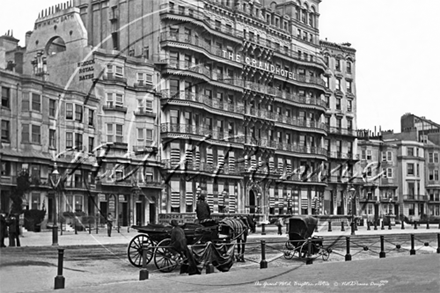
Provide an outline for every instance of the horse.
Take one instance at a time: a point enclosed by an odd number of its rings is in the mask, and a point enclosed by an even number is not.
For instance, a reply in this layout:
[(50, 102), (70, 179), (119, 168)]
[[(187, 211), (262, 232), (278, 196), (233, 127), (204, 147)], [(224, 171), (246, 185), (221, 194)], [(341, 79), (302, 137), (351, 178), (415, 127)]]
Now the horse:
[(237, 250), (238, 254), (236, 257), (236, 262), (245, 262), (244, 258), (245, 246), (249, 232), (255, 233), (256, 225), (255, 221), (251, 215), (240, 215), (242, 216), (230, 217), (224, 218), (220, 220), (218, 224), (219, 226), (219, 231), (224, 231), (223, 227), (226, 227), (227, 233), (231, 240), (237, 240)]

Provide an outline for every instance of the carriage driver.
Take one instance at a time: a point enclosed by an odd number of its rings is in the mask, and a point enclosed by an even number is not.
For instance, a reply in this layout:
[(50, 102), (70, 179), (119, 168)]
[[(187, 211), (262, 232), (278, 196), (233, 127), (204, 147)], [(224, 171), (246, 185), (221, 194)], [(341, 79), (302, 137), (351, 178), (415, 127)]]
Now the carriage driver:
[(210, 208), (208, 204), (205, 200), (205, 195), (201, 194), (200, 194), (198, 198), (196, 209), (197, 219), (198, 219), (200, 223), (202, 223), (208, 219), (211, 219), (211, 213)]

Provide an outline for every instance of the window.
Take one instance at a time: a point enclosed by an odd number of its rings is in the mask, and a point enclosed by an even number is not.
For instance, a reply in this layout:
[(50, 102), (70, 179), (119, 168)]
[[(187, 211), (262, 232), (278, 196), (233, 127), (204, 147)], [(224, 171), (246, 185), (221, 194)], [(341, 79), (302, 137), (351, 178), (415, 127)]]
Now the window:
[(153, 130), (151, 129), (146, 129), (146, 144), (148, 145), (152, 145), (153, 143)]
[(1, 120), (1, 140), (4, 141), (9, 142), (10, 132), (10, 122), (6, 120)]
[(347, 100), (347, 112), (352, 112), (352, 102), (353, 104), (352, 100)]
[(2, 161), (1, 164), (1, 168), (0, 172), (1, 171), (0, 175), (3, 176), (10, 176), (11, 174), (11, 163), (7, 161)]
[(153, 102), (150, 100), (146, 100), (145, 103), (145, 108), (147, 112), (152, 112), (153, 110)]
[(392, 152), (391, 151), (387, 151), (387, 160), (389, 161), (393, 161), (392, 154)]
[(41, 112), (41, 95), (34, 93), (32, 93), (32, 110), (34, 111)]
[(90, 126), (94, 126), (94, 111), (93, 109), (89, 109), (88, 120), (88, 125)]
[(325, 87), (328, 88), (329, 88), (329, 77), (328, 76), (324, 76), (323, 80), (324, 80)]
[(336, 88), (337, 90), (341, 90), (341, 80), (342, 79), (338, 78), (336, 80)]
[(351, 119), (347, 119), (347, 128), (349, 131), (353, 130), (353, 123)]
[(428, 155), (429, 159), (429, 163), (433, 163), (433, 154), (431, 151)]
[(41, 143), (41, 139), (40, 126), (36, 125), (32, 125), (32, 143), (40, 144)]
[(340, 98), (336, 98), (336, 110), (341, 110), (341, 99)]
[(437, 181), (439, 180), (439, 170), (437, 169), (435, 170), (434, 171), (434, 180)]
[(412, 204), (409, 204), (408, 208), (408, 212), (410, 216), (414, 216), (415, 214), (415, 204), (411, 203)]
[(346, 68), (346, 72), (350, 74), (352, 73), (352, 65), (350, 61), (347, 61)]
[(49, 129), (49, 148), (56, 148), (56, 137), (55, 133), (56, 134), (55, 130), (51, 129)]
[(122, 108), (124, 104), (123, 99), (123, 95), (121, 94), (116, 93), (116, 100), (115, 104), (117, 108), (118, 107)]
[(420, 176), (420, 173), (419, 164), (416, 164), (416, 173), (417, 171), (416, 175), (419, 176)]
[(89, 153), (92, 153), (94, 149), (94, 137), (89, 137), (88, 140), (88, 149)]
[(29, 124), (22, 124), (22, 143), (29, 143), (29, 136), (30, 138), (29, 129)]
[(81, 133), (76, 133), (75, 136), (75, 149), (79, 150), (83, 149), (82, 148), (83, 137)]
[(51, 117), (55, 117), (56, 115), (56, 101), (52, 99), (49, 99), (49, 116)]
[(73, 104), (71, 103), (66, 103), (66, 119), (73, 120)]
[(372, 151), (371, 150), (367, 150), (367, 158), (366, 156), (367, 160), (372, 160)]
[(83, 211), (83, 196), (79, 195), (75, 195), (74, 198), (74, 206), (75, 212)]
[(407, 147), (407, 155), (410, 156), (414, 156), (414, 148), (410, 147)]
[(352, 93), (352, 81), (347, 81), (346, 85), (347, 87), (347, 91), (348, 93)]
[(408, 194), (411, 198), (412, 197), (415, 195), (415, 183), (413, 182), (408, 182)]
[(340, 59), (336, 59), (336, 63), (335, 68), (336, 70), (340, 71), (341, 63)]
[(169, 80), (170, 86), (170, 93), (171, 97), (169, 98), (174, 98), (179, 92), (179, 80), (175, 79), (171, 79)]
[(429, 180), (434, 180), (434, 170), (429, 170)]
[(414, 164), (412, 163), (407, 163), (407, 175), (414, 175)]
[(118, 142), (122, 143), (123, 141), (123, 125), (121, 124), (116, 124), (116, 142)]
[(83, 109), (81, 105), (75, 105), (75, 120), (78, 122), (82, 122)]
[(6, 108), (10, 108), (10, 88), (4, 87), (2, 87), (2, 93), (1, 102), (1, 106)]
[(66, 149), (73, 148), (73, 133), (69, 132), (66, 132)]
[(439, 161), (439, 153), (434, 153), (434, 163), (438, 163)]
[(391, 168), (387, 168), (387, 170), (386, 174), (387, 178), (393, 178), (393, 169)]
[(124, 76), (123, 73), (123, 67), (121, 66), (116, 66), (116, 72), (115, 70), (116, 74), (114, 74), (118, 77), (122, 77)]
[(26, 95), (23, 95), (22, 102), (22, 111), (25, 112), (29, 111), (29, 97), (26, 93)]
[(31, 206), (30, 208), (34, 210), (39, 210), (40, 208), (40, 193), (32, 192), (31, 195)]

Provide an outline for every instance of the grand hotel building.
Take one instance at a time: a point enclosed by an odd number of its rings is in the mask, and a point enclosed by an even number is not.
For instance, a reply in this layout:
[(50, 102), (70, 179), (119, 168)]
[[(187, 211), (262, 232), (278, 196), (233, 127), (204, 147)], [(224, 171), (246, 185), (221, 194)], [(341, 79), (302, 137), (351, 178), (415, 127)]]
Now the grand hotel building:
[[(129, 116), (130, 111), (109, 109), (110, 105), (139, 109), (145, 101), (136, 97), (150, 92), (135, 86), (144, 82), (147, 75), (152, 84), (150, 107), (153, 113), (146, 121), (156, 137), (147, 141), (150, 146), (157, 146), (158, 154), (150, 163), (152, 176), (157, 180), (160, 172), (162, 183), (161, 188), (141, 190), (147, 197), (151, 208), (143, 207), (150, 216), (142, 217), (143, 221), (167, 220), (172, 215), (180, 215), (180, 220), (193, 220), (197, 195), (204, 193), (215, 214), (236, 213), (253, 213), (261, 219), (280, 214), (347, 214), (347, 209), (340, 206), (342, 201), (335, 195), (343, 189), (336, 180), (334, 186), (323, 180), (324, 174), (345, 160), (355, 160), (355, 141), (352, 130), (356, 129), (356, 99), (354, 83), (355, 51), (348, 44), (340, 45), (319, 41), (319, 0), (301, 1), (227, 1), (189, 0), (185, 1), (99, 0), (92, 1), (75, 0), (67, 10), (62, 7), (57, 12), (61, 18), (66, 13), (74, 13), (88, 51), (81, 54), (81, 61), (91, 60), (88, 53), (102, 56), (101, 66), (95, 66), (94, 71), (96, 82), (104, 85), (93, 91), (97, 97), (97, 112), (102, 114), (99, 119), (100, 139), (97, 143), (119, 142), (119, 151), (109, 163), (125, 162), (123, 152), (133, 153), (133, 141), (143, 140), (146, 134), (124, 126), (108, 127), (109, 123), (128, 125), (127, 121), (140, 119), (137, 115)], [(128, 213), (131, 224), (136, 206), (131, 202)], [(94, 85), (81, 83), (85, 92)], [(114, 89), (114, 99), (106, 94), (110, 88)], [(132, 201), (128, 189), (127, 196), (120, 199)], [(106, 202), (110, 199), (105, 192), (101, 199)], [(154, 66), (155, 73), (149, 73), (149, 65)], [(144, 75), (136, 73), (145, 66)], [(125, 100), (120, 100), (119, 92), (125, 96)], [(150, 214), (158, 214), (157, 220)], [(121, 170), (123, 178), (127, 171)]]

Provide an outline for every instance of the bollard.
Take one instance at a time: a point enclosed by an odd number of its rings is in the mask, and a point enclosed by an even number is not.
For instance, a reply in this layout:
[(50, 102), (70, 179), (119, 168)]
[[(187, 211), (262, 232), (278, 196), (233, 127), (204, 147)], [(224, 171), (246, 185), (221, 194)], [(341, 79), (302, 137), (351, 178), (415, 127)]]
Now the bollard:
[(437, 254), (440, 254), (440, 232), (438, 235), (437, 233), (438, 245), (437, 250)]
[(57, 246), (58, 244), (58, 228), (55, 224), (52, 228), (52, 244), (53, 246)]
[(266, 235), (265, 228), (265, 223), (262, 223), (262, 228), (261, 235)]
[(416, 253), (416, 252), (414, 248), (414, 234), (411, 234), (411, 246), (410, 255), (415, 255)]
[(331, 220), (329, 220), (328, 223), (328, 232), (332, 232), (331, 225)]
[(149, 278), (149, 271), (147, 269), (147, 260), (146, 262), (147, 256), (147, 249), (143, 249), (142, 252), (142, 259), (143, 257), (142, 264), (142, 269), (140, 270), (139, 279), (140, 280), (145, 280)]
[(313, 263), (313, 259), (311, 257), (311, 249), (312, 241), (310, 237), (308, 239), (308, 247), (307, 256), (306, 265), (314, 264)]
[(405, 228), (404, 224), (404, 220), (402, 220), (401, 223), (401, 229), (404, 230)]
[(418, 229), (417, 226), (417, 221), (414, 221), (414, 229)]
[(381, 258), (385, 258), (386, 254), (384, 250), (384, 236), (382, 235), (381, 234), (380, 238), (381, 252), (380, 250), (379, 257)]
[(374, 219), (374, 230), (377, 230), (377, 219)]
[(382, 230), (386, 229), (384, 227), (384, 222), (382, 219), (381, 224), (381, 230)]
[(54, 289), (64, 289), (65, 287), (65, 279), (63, 275), (63, 259), (64, 249), (62, 248), (58, 248), (58, 273), (54, 281)]
[(428, 217), (426, 229), (430, 229), (429, 224), (429, 219)]
[(390, 219), (388, 225), (388, 230), (392, 230), (391, 221)]
[(350, 237), (346, 237), (346, 250), (345, 261), (351, 261), (352, 259), (350, 252)]
[(371, 222), (367, 221), (367, 230), (370, 230), (370, 223)]
[(341, 223), (341, 231), (345, 231), (345, 229), (344, 224), (345, 224), (343, 220)]
[(260, 269), (268, 268), (267, 267), (267, 261), (265, 259), (265, 241), (263, 240), (261, 240), (261, 258), (262, 256), (260, 263)]

